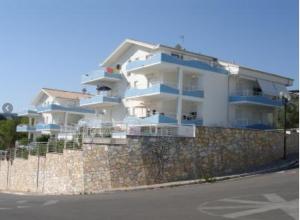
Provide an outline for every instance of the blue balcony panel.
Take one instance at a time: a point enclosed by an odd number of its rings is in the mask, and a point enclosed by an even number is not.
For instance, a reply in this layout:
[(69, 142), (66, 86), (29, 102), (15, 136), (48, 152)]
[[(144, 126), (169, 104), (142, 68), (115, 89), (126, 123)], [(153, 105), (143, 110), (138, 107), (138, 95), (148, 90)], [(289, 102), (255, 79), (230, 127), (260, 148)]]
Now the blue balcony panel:
[(80, 102), (80, 106), (86, 106), (86, 107), (91, 106), (102, 107), (100, 106), (107, 107), (115, 105), (120, 104), (121, 100), (121, 98), (119, 97), (112, 97), (101, 95), (97, 95), (87, 99), (81, 99)]
[(36, 130), (39, 131), (59, 131), (60, 129), (60, 125), (56, 124), (37, 124), (36, 126)]
[(128, 89), (125, 93), (125, 98), (136, 97), (154, 95), (164, 93), (176, 95), (179, 94), (179, 93), (178, 89), (173, 88), (163, 84), (156, 84), (158, 85), (154, 85), (151, 87), (143, 89), (132, 88)]
[(40, 115), (36, 110), (28, 109), (29, 110), (20, 111), (22, 112), (18, 113), (18, 116), (21, 117), (39, 117)]
[(143, 118), (141, 118), (134, 116), (126, 116), (123, 121), (124, 123), (132, 125), (137, 124), (143, 124)]
[(39, 113), (48, 112), (58, 111), (63, 112), (68, 112), (80, 114), (93, 114), (95, 113), (94, 110), (87, 109), (79, 107), (74, 106), (74, 107), (58, 105), (56, 104), (48, 104), (50, 105), (43, 106), (39, 106), (38, 105), (37, 110)]
[(122, 75), (119, 73), (109, 73), (103, 70), (97, 70), (90, 72), (86, 74), (82, 75), (81, 82), (83, 84), (89, 84), (94, 85), (98, 82), (96, 81), (118, 81), (122, 79)]
[(177, 124), (177, 120), (167, 116), (160, 114), (155, 114), (157, 115), (153, 115), (149, 117), (144, 118), (143, 121), (144, 124)]
[(199, 126), (203, 125), (203, 120), (201, 119), (192, 119), (190, 120), (182, 120), (182, 124), (190, 125), (193, 124)]
[[(124, 119), (124, 123), (127, 123), (133, 125), (138, 125), (157, 124), (177, 124), (177, 119), (167, 116), (161, 114), (157, 114), (144, 118), (140, 118), (133, 116), (129, 116)], [(203, 120), (201, 119), (194, 119), (190, 120), (182, 120), (182, 124), (187, 125), (192, 125), (192, 124), (200, 126), (203, 124)]]
[(199, 98), (204, 98), (204, 91), (202, 90), (186, 91), (184, 89), (182, 94), (186, 96), (189, 96)]
[(33, 126), (22, 124), (24, 125), (17, 125), (16, 130), (18, 132), (27, 132), (25, 133), (30, 132), (35, 132), (36, 130), (35, 126)]
[(278, 107), (282, 106), (282, 104), (281, 100), (274, 100), (270, 98), (262, 96), (230, 96), (229, 98), (229, 102), (233, 104), (252, 104), (268, 106), (274, 107)]
[(267, 130), (274, 129), (274, 126), (269, 125), (261, 123), (254, 123), (256, 124), (244, 125), (237, 125), (234, 127), (239, 128), (245, 128), (250, 129), (263, 130)]
[(228, 72), (225, 68), (217, 66), (213, 66), (201, 61), (195, 60), (185, 60), (163, 53), (157, 53), (145, 60), (138, 60), (132, 61), (127, 64), (126, 69), (128, 71), (133, 71), (140, 68), (157, 64), (166, 63), (184, 66), (186, 67), (198, 69), (223, 74), (228, 74)]

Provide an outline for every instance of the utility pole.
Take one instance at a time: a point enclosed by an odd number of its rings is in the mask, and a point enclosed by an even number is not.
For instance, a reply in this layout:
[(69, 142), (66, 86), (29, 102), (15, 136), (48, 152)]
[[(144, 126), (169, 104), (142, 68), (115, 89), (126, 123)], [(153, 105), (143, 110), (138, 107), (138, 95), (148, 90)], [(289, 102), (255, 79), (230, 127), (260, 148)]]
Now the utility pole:
[(286, 97), (283, 97), (284, 111), (284, 146), (283, 159), (286, 160), (287, 158), (286, 142), (286, 129), (287, 125), (286, 127), (287, 116), (286, 112), (287, 108), (287, 104), (288, 100)]
[(287, 158), (287, 149), (286, 142), (287, 136), (286, 138), (287, 122), (287, 106), (290, 99), (289, 95), (287, 94), (282, 93), (284, 92), (280, 92), (280, 95), (279, 95), (282, 100), (282, 102), (284, 106), (284, 134), (283, 139), (284, 143), (282, 144), (284, 144), (283, 149), (283, 160), (286, 160)]

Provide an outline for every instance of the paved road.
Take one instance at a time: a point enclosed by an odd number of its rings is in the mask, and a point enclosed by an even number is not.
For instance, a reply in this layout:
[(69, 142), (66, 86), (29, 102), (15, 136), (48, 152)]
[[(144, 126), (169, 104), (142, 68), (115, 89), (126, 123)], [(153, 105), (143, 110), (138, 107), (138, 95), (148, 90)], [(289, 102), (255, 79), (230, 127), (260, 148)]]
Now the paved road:
[(298, 219), (298, 169), (293, 169), (274, 173), (210, 184), (203, 184), (161, 189), (139, 191), (107, 193), (95, 195), (75, 196), (28, 196), (0, 194), (0, 220), (23, 220), (64, 219), (76, 220), (103, 219), (107, 220), (116, 219), (121, 220), (126, 219), (131, 220), (164, 219), (181, 220), (198, 219), (210, 220), (221, 219), (242, 219), (247, 220), (266, 219), (279, 220)]

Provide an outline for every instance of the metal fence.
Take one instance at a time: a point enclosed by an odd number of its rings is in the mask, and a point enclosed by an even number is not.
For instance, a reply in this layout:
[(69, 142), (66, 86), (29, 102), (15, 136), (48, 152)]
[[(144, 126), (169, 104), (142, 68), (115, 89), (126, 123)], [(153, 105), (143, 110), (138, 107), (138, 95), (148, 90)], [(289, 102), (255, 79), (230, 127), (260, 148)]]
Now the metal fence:
[[(80, 127), (69, 128), (59, 131), (63, 134), (54, 139), (50, 138), (47, 142), (33, 142), (29, 143), (22, 141), (16, 142), (16, 147), (4, 151), (0, 151), (0, 159), (7, 159), (12, 160), (15, 158), (19, 158), (28, 159), (29, 155), (36, 156), (46, 156), (47, 153), (55, 153), (62, 154), (65, 149), (70, 149), (77, 150), (82, 149), (82, 140), (86, 138), (108, 138), (118, 140), (124, 140), (128, 136), (154, 136), (158, 137), (162, 136), (179, 137), (195, 137), (195, 125), (148, 124), (130, 124), (122, 122), (107, 123), (97, 122), (93, 121), (93, 125), (86, 124)], [(63, 137), (69, 137), (67, 138), (61, 138)]]
[(139, 124), (141, 123), (131, 124), (114, 122), (110, 124), (107, 123), (103, 124), (99, 123), (98, 125), (90, 126), (86, 126), (81, 129), (81, 133), (83, 138), (125, 138), (128, 136), (160, 136), (183, 137), (195, 137), (195, 133), (196, 129), (195, 125), (186, 125), (158, 124)]
[(78, 150), (82, 149), (82, 147), (81, 138), (79, 143), (78, 139), (76, 140), (70, 141), (54, 140), (50, 140), (47, 142), (33, 142), (27, 145), (17, 146), (14, 148), (7, 149), (6, 151), (0, 151), (0, 159), (5, 160), (3, 159), (12, 160), (18, 158), (28, 159), (29, 155), (34, 156), (46, 156), (47, 153), (55, 153), (62, 154), (65, 149)]

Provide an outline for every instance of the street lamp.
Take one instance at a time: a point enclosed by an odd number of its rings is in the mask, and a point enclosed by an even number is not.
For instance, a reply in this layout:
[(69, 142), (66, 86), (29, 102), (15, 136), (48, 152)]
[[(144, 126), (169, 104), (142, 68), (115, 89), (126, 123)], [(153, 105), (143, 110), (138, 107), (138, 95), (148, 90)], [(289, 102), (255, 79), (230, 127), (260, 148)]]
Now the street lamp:
[(285, 160), (287, 159), (286, 142), (286, 120), (287, 122), (286, 118), (287, 114), (286, 116), (286, 109), (287, 105), (291, 98), (290, 97), (288, 93), (280, 92), (279, 96), (281, 99), (284, 106), (284, 144), (283, 159)]

